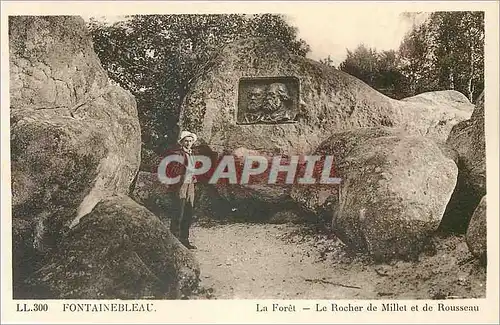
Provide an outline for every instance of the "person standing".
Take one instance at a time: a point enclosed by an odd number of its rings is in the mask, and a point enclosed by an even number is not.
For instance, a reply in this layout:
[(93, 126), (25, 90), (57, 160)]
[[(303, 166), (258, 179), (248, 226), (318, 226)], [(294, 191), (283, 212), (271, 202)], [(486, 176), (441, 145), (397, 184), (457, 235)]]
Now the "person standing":
[[(180, 175), (180, 181), (176, 184), (172, 186), (174, 197), (173, 201), (176, 206), (175, 211), (171, 218), (170, 230), (180, 241), (183, 245), (189, 249), (196, 249), (196, 246), (192, 245), (189, 240), (189, 230), (193, 220), (194, 210), (194, 199), (196, 178), (188, 173), (189, 168), (194, 168), (192, 152), (192, 146), (197, 140), (196, 134), (188, 131), (182, 131), (179, 137), (178, 144), (179, 146), (170, 152), (169, 155), (178, 155), (184, 158), (182, 163), (172, 162), (167, 166), (167, 172), (172, 178)], [(186, 180), (186, 176), (193, 178)]]

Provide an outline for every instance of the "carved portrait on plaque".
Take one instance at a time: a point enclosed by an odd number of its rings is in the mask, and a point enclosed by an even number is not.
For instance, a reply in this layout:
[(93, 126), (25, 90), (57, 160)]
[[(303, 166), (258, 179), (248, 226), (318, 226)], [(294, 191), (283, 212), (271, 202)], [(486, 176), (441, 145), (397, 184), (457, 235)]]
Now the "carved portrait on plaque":
[(294, 122), (298, 112), (299, 94), (299, 82), (297, 78), (293, 77), (275, 77), (271, 78), (241, 78), (239, 85), (237, 124), (267, 124), (290, 123)]

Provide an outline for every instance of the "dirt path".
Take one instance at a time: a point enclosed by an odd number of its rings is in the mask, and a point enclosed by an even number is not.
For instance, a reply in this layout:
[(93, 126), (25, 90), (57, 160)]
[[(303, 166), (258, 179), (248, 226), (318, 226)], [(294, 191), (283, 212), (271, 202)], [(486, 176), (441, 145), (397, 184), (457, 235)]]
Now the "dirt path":
[(376, 299), (432, 299), (475, 297), (484, 297), (486, 276), (484, 269), (470, 255), (462, 237), (448, 237), (438, 241), (436, 253), (432, 256), (423, 255), (419, 262), (400, 262), (378, 265), (365, 258), (349, 256), (340, 242), (333, 237), (299, 225), (241, 224), (227, 224), (208, 227), (197, 225), (193, 226), (191, 235), (193, 243), (199, 248), (194, 252), (201, 266), (201, 293), (199, 298), (224, 299)]

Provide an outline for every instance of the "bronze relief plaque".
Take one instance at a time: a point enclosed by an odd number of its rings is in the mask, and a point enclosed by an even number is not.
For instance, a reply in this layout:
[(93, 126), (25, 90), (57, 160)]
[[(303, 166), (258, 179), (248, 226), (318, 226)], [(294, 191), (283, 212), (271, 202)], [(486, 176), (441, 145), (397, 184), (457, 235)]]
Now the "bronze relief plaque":
[(299, 110), (299, 90), (300, 88), (299, 79), (295, 77), (258, 77), (254, 78), (241, 78), (239, 82), (238, 97), (237, 124), (270, 124), (295, 123)]

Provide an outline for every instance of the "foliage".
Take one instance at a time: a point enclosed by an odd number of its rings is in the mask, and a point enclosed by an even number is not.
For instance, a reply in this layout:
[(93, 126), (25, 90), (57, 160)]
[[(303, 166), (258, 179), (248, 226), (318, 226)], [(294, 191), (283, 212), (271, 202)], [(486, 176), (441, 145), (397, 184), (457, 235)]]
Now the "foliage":
[(459, 91), (473, 101), (479, 96), (484, 86), (484, 12), (433, 12), (423, 24), (415, 24), (411, 31), (407, 34), (401, 43), (398, 51), (386, 51), (379, 53), (375, 50), (361, 45), (353, 51), (349, 51), (346, 60), (339, 65), (341, 69), (359, 78), (375, 88), (389, 96), (396, 98), (406, 97), (428, 91), (451, 89)]
[(254, 15), (225, 14), (191, 15), (135, 15), (110, 25), (92, 19), (88, 25), (92, 35), (95, 50), (103, 66), (112, 80), (136, 96), (142, 132), (143, 146), (145, 150), (151, 150), (162, 153), (167, 145), (173, 143), (178, 133), (176, 126), (179, 114), (179, 106), (192, 82), (202, 73), (205, 67), (224, 45), (238, 39), (252, 37), (267, 38), (280, 41), (292, 53), (303, 56), (309, 51), (309, 47), (304, 41), (297, 38), (297, 30), (288, 24), (283, 16), (270, 14)]
[(335, 68), (334, 61), (330, 55), (327, 55), (329, 56), (323, 59), (320, 59), (319, 62), (320, 63), (330, 67)]
[(401, 98), (405, 96), (404, 89), (400, 88), (405, 84), (405, 78), (399, 70), (400, 61), (398, 55), (394, 50), (378, 52), (375, 49), (366, 47), (363, 43), (353, 51), (347, 50), (347, 57), (339, 66), (340, 69), (360, 79), (388, 96), (395, 98)]

